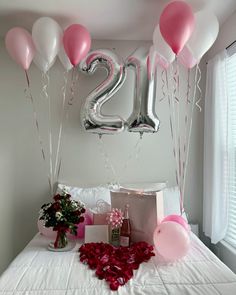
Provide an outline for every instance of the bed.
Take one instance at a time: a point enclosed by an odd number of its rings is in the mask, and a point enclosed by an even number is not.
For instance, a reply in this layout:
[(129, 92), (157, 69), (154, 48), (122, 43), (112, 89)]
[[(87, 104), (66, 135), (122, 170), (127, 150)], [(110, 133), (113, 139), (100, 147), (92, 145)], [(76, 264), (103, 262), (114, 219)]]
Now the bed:
[[(79, 261), (79, 255), (78, 250), (81, 244), (77, 242), (76, 246), (72, 251), (61, 253), (51, 252), (46, 249), (50, 241), (38, 233), (21, 253), (14, 260), (0, 278), (0, 295), (6, 294), (23, 295), (101, 295), (113, 294), (128, 295), (166, 295), (170, 294), (177, 295), (211, 295), (215, 294), (228, 295), (232, 295), (236, 294), (236, 275), (226, 266), (191, 232), (191, 247), (187, 256), (180, 261), (173, 264), (167, 264), (157, 255), (151, 259), (148, 263), (143, 263), (135, 273), (133, 278), (124, 286), (119, 288), (117, 292), (111, 291), (107, 283), (103, 280), (98, 280), (93, 271)], [(81, 188), (66, 186), (66, 190), (70, 193), (75, 200), (81, 200), (86, 203), (86, 207), (93, 208), (98, 200), (102, 198), (105, 202), (110, 202), (110, 190), (106, 187)], [(164, 188), (164, 211), (165, 215), (178, 213), (179, 207), (179, 193), (178, 188)], [(162, 183), (149, 183), (141, 186), (149, 190), (161, 189), (166, 185)], [(59, 184), (58, 189), (64, 189), (65, 185)]]
[(191, 234), (191, 248), (187, 256), (179, 262), (167, 264), (158, 256), (153, 257), (148, 263), (143, 263), (135, 273), (134, 277), (124, 286), (119, 288), (116, 292), (110, 290), (108, 284), (103, 280), (98, 280), (95, 276), (93, 271), (79, 261), (78, 248), (81, 246), (79, 242), (71, 252), (51, 252), (47, 250), (49, 240), (38, 233), (21, 253), (17, 256), (0, 278), (0, 295), (6, 294), (11, 294), (20, 295), (24, 294), (31, 295), (100, 295), (117, 294), (124, 295), (139, 295), (143, 294), (148, 295), (165, 295), (169, 294), (178, 295), (213, 295), (217, 294), (226, 295), (232, 295), (236, 294), (236, 275), (213, 254), (192, 232)]

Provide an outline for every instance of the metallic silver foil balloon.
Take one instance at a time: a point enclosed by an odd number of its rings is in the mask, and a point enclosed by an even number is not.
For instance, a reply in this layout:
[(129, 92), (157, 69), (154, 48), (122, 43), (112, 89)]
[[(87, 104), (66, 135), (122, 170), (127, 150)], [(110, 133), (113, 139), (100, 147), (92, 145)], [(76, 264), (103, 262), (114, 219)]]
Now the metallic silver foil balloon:
[(149, 55), (148, 49), (142, 47), (137, 49), (134, 53), (127, 58), (126, 63), (127, 67), (132, 67), (135, 71), (135, 87), (134, 94), (133, 111), (127, 121), (127, 125), (128, 131), (133, 132), (138, 132), (141, 134), (147, 132), (157, 132), (159, 128), (159, 120), (155, 112), (156, 85), (156, 70), (152, 68), (155, 67), (155, 64), (153, 65), (152, 59)]
[(114, 134), (123, 131), (125, 123), (123, 119), (118, 116), (114, 116), (106, 115), (102, 114), (102, 107), (120, 88), (123, 84), (125, 80), (126, 74), (126, 70), (124, 64), (117, 55), (113, 52), (109, 50), (103, 49), (98, 49), (100, 50), (95, 50), (89, 53), (86, 58), (82, 61), (80, 65), (80, 69), (85, 73), (89, 74), (93, 74), (98, 67), (104, 67), (107, 71), (107, 78), (90, 93), (85, 100), (84, 104), (81, 111), (82, 124), (88, 132), (96, 133), (101, 135), (104, 134)]

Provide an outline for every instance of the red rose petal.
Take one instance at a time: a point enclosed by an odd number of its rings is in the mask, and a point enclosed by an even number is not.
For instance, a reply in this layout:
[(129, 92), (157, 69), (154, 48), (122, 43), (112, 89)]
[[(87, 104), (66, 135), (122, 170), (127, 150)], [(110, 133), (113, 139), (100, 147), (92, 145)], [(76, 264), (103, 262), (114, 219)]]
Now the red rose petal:
[(108, 244), (102, 243), (90, 243), (82, 245), (79, 250), (80, 254), (80, 261), (85, 264), (87, 264), (92, 269), (96, 270), (96, 276), (100, 279), (105, 279), (109, 283), (110, 289), (115, 291), (121, 286), (128, 282), (133, 276), (133, 270), (138, 269), (140, 264), (149, 260), (152, 256), (156, 255), (152, 252), (154, 248), (145, 242), (140, 242), (135, 244), (130, 247), (122, 247), (116, 248)]
[(117, 280), (115, 281), (110, 283), (110, 289), (114, 291), (118, 290), (119, 286), (119, 282)]

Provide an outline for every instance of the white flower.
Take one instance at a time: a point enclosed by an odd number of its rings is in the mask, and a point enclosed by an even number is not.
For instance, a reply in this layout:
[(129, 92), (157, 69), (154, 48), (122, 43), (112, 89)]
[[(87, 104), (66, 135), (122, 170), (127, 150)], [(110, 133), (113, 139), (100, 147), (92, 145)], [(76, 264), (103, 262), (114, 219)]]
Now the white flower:
[(43, 208), (42, 210), (41, 208), (39, 212), (39, 217), (43, 216), (44, 212)]
[(42, 210), (46, 210), (45, 211), (53, 204), (51, 203), (47, 204)]
[(85, 204), (81, 201), (79, 200), (77, 201), (79, 206), (83, 208), (85, 208)]
[(72, 200), (71, 203), (71, 204), (74, 210), (75, 208), (75, 210), (78, 209), (78, 203), (76, 201)]
[(63, 217), (62, 213), (58, 211), (58, 212), (55, 213), (55, 216), (57, 220), (62, 220), (63, 218)]
[(65, 187), (67, 186), (62, 186), (61, 190), (62, 194), (69, 194), (70, 192), (69, 193), (69, 188)]

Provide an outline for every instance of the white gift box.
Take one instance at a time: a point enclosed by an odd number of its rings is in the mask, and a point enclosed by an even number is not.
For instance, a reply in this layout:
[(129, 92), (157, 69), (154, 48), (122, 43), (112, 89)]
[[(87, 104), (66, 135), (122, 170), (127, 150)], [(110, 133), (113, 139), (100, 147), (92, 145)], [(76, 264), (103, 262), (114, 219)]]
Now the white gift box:
[(85, 243), (100, 242), (108, 243), (109, 241), (108, 225), (86, 225), (85, 228)]
[(122, 188), (119, 190), (111, 191), (111, 202), (112, 208), (118, 208), (124, 210), (125, 205), (129, 203), (129, 214), (131, 225), (131, 238), (132, 242), (145, 241), (153, 245), (153, 233), (155, 229), (164, 217), (163, 198), (163, 191), (146, 192), (127, 189)]

